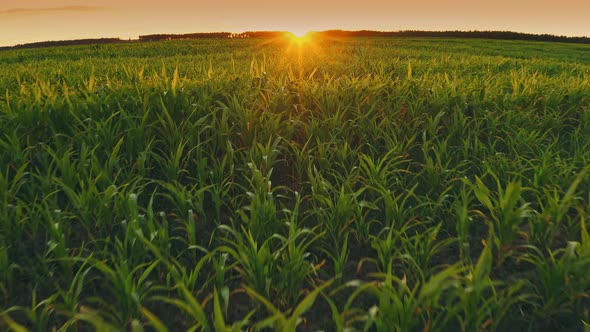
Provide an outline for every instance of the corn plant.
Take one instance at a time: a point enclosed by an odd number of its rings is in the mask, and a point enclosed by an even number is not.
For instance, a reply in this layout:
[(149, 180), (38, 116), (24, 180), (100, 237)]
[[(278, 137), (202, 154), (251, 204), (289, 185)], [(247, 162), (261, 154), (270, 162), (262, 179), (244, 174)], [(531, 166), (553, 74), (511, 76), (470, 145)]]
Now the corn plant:
[[(533, 252), (523, 258), (534, 266), (533, 272), (535, 276), (533, 280), (539, 308), (536, 312), (541, 316), (537, 317), (544, 326), (550, 325), (556, 328), (572, 328), (572, 325), (580, 327), (587, 314), (583, 308), (587, 305), (588, 289), (590, 282), (587, 272), (590, 265), (590, 259), (588, 242), (590, 237), (583, 219), (581, 226), (581, 241), (570, 241), (565, 248), (552, 249), (545, 255), (540, 249), (532, 247)], [(535, 321), (530, 324), (536, 326)]]
[(458, 286), (458, 279), (461, 269), (455, 266), (449, 267), (433, 275), (424, 282), (410, 285), (405, 277), (399, 278), (391, 272), (391, 263), (387, 272), (375, 275), (380, 282), (360, 285), (351, 296), (350, 302), (362, 294), (371, 294), (374, 298), (375, 304), (371, 307), (363, 318), (364, 324), (364, 329), (374, 328), (378, 331), (406, 331), (420, 328), (433, 329), (442, 328), (446, 324), (443, 302), (445, 292)]
[[(513, 246), (518, 236), (520, 229), (530, 215), (529, 203), (522, 203), (521, 196), (523, 189), (520, 182), (509, 182), (504, 189), (497, 176), (496, 179), (497, 195), (493, 195), (491, 191), (478, 176), (476, 180), (472, 186), (474, 193), (478, 200), (487, 210), (490, 215), (488, 222), (489, 222), (491, 231), (494, 235), (494, 243), (498, 251), (498, 264), (501, 264), (508, 256), (512, 255), (514, 250)], [(486, 216), (485, 212), (480, 211), (483, 216)]]

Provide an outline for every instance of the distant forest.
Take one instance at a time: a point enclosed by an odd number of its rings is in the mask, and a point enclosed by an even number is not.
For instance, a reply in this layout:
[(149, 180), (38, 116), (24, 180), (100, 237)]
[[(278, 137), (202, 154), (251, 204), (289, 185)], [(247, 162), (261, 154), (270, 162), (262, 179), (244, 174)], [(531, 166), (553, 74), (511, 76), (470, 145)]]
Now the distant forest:
[[(418, 38), (423, 37), (446, 38), (468, 38), (514, 40), (556, 42), (590, 44), (590, 37), (575, 37), (559, 36), (547, 34), (536, 34), (522, 33), (507, 31), (422, 31), (416, 30), (394, 31), (381, 31), (363, 30), (357, 31), (335, 30), (313, 32), (314, 36), (339, 38), (350, 37), (407, 37)], [(127, 40), (116, 38), (87, 39), (56, 41), (50, 41), (22, 44), (6, 47), (0, 47), (0, 50), (6, 49), (35, 48), (57, 46), (81, 45), (115, 43), (148, 42), (168, 40), (178, 40), (212, 38), (276, 38), (284, 36), (287, 32), (281, 31), (249, 31), (241, 33), (220, 32), (202, 33), (176, 34), (161, 34), (141, 35), (138, 40)]]
[(0, 50), (7, 49), (37, 48), (49, 47), (54, 46), (61, 46), (84, 45), (100, 44), (117, 43), (124, 43), (129, 41), (117, 38), (100, 38), (98, 39), (84, 39), (70, 40), (52, 41), (36, 42), (32, 43), (20, 44), (14, 46), (10, 46), (0, 47)]

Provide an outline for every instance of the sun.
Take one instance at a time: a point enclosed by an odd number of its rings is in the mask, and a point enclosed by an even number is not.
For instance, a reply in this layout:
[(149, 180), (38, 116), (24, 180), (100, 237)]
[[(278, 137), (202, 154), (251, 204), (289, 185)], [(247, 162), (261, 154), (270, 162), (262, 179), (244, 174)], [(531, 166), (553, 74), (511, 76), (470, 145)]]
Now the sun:
[(302, 29), (294, 29), (290, 31), (294, 36), (298, 38), (302, 38), (306, 36), (310, 31)]
[(300, 44), (309, 42), (311, 39), (312, 31), (306, 30), (300, 29), (302, 30), (295, 29), (290, 31), (290, 37), (292, 41)]

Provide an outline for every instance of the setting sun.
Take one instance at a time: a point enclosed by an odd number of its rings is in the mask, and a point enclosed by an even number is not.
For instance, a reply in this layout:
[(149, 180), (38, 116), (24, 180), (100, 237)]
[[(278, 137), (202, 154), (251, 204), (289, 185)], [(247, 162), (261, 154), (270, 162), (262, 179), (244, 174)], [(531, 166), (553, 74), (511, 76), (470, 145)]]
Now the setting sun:
[(312, 33), (311, 31), (303, 30), (290, 30), (291, 38), (294, 42), (301, 43), (308, 42), (310, 39)]
[(309, 34), (310, 31), (303, 29), (294, 29), (290, 31), (295, 37), (300, 38), (304, 37)]

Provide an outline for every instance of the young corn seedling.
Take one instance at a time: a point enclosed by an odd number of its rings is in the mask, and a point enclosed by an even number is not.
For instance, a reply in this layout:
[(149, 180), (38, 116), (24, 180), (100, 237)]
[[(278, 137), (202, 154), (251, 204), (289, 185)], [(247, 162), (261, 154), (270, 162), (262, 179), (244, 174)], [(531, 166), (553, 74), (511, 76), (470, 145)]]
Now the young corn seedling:
[[(189, 326), (188, 330), (193, 330), (212, 331), (211, 324), (205, 311), (202, 305), (185, 285), (179, 284), (177, 287), (181, 298), (173, 298), (161, 296), (156, 296), (152, 297), (152, 300), (172, 305), (186, 313), (192, 320)], [(159, 326), (158, 331), (165, 331), (166, 329), (163, 323), (143, 306), (140, 310), (143, 316), (147, 318), (154, 327)]]
[(164, 278), (166, 282), (166, 287), (170, 288), (174, 288), (178, 291), (179, 284), (190, 292), (204, 291), (207, 283), (202, 281), (210, 278), (203, 270), (216, 254), (218, 250), (209, 251), (204, 248), (200, 247), (191, 248), (191, 250), (196, 250), (201, 251), (204, 255), (193, 265), (188, 266), (182, 261), (164, 252), (151, 241), (150, 241), (142, 234), (138, 232), (137, 236), (146, 247), (166, 268), (160, 274), (165, 274)]
[(363, 153), (359, 154), (360, 164), (360, 175), (366, 185), (381, 189), (390, 190), (399, 187), (400, 183), (400, 177), (408, 173), (402, 166), (408, 162), (403, 156), (394, 156), (396, 150), (392, 150), (387, 153), (376, 160), (370, 156)]
[(562, 197), (556, 187), (552, 190), (546, 189), (543, 190), (544, 196), (538, 200), (541, 202), (540, 211), (535, 218), (531, 218), (529, 222), (530, 233), (532, 242), (539, 247), (546, 249), (551, 248), (553, 243), (555, 243), (557, 234), (565, 228), (570, 228), (573, 217), (571, 212), (576, 206), (576, 201), (581, 200), (576, 195), (577, 188), (584, 179), (590, 168), (586, 167), (578, 174)]
[(371, 236), (371, 247), (376, 251), (377, 257), (375, 262), (379, 271), (383, 272), (387, 271), (387, 268), (401, 257), (401, 238), (406, 226), (399, 230), (393, 227), (386, 227), (376, 236)]
[(272, 328), (276, 330), (289, 331), (295, 331), (300, 324), (304, 321), (303, 316), (307, 311), (311, 309), (317, 297), (323, 290), (331, 285), (332, 281), (328, 281), (313, 290), (302, 299), (292, 311), (289, 316), (285, 314), (264, 297), (255, 292), (253, 289), (246, 288), (247, 293), (253, 298), (263, 304), (267, 309), (271, 315), (271, 316), (260, 321), (255, 324), (256, 329)]
[(100, 332), (104, 332), (117, 330), (118, 327), (113, 325), (109, 322), (106, 322), (104, 318), (101, 315), (99, 311), (93, 310), (87, 307), (81, 307), (78, 313), (73, 314), (71, 318), (64, 324), (61, 330), (74, 330), (78, 329), (81, 330), (90, 326), (96, 331)]
[(9, 248), (3, 244), (0, 243), (0, 303), (4, 303), (6, 299), (10, 298), (14, 287), (15, 273), (17, 270), (21, 269), (19, 265), (13, 262), (13, 261), (9, 255)]
[[(400, 258), (408, 274), (414, 269), (417, 280), (425, 280), (431, 273), (434, 269), (433, 260), (455, 241), (453, 237), (440, 239), (438, 238), (442, 223), (440, 223), (436, 226), (430, 226), (424, 231), (409, 229), (405, 230), (401, 235), (400, 248)], [(412, 228), (421, 228), (425, 225), (417, 221)]]
[(478, 212), (488, 220), (494, 244), (498, 252), (498, 258), (497, 265), (501, 266), (505, 259), (512, 255), (515, 249), (514, 245), (517, 238), (520, 233), (520, 228), (530, 215), (529, 203), (522, 203), (521, 195), (524, 190), (519, 182), (509, 182), (504, 189), (498, 178), (492, 172), (492, 175), (496, 180), (497, 193), (492, 192), (483, 182), (479, 177), (476, 177), (475, 184), (465, 180), (472, 188), (476, 197), (489, 214), (489, 218), (484, 211)]
[(222, 221), (222, 211), (231, 210), (231, 194), (235, 186), (235, 178), (234, 151), (231, 142), (227, 141), (226, 153), (225, 153), (220, 161), (212, 156), (213, 164), (210, 174), (211, 187), (208, 191), (211, 200), (213, 204), (215, 220), (219, 226)]
[(584, 311), (588, 303), (588, 290), (590, 286), (590, 278), (587, 272), (590, 267), (590, 236), (587, 230), (585, 218), (581, 219), (581, 241), (570, 241), (565, 248), (550, 250), (546, 254), (540, 249), (532, 247), (532, 253), (522, 258), (534, 265), (532, 280), (537, 297), (535, 315), (538, 315), (538, 320), (531, 321), (532, 327), (549, 326), (556, 329), (581, 328), (584, 318), (587, 319), (587, 312)]
[(365, 322), (364, 330), (374, 329), (378, 331), (410, 331), (420, 329), (442, 329), (446, 323), (444, 302), (446, 292), (451, 291), (459, 285), (459, 276), (462, 270), (456, 266), (452, 266), (432, 275), (424, 283), (418, 282), (413, 286), (409, 285), (405, 277), (400, 279), (392, 273), (390, 264), (387, 272), (375, 275), (381, 282), (361, 284), (353, 293), (348, 300), (347, 305), (362, 294), (372, 295), (376, 302), (361, 319)]
[(46, 331), (59, 328), (58, 327), (55, 320), (55, 308), (54, 303), (59, 294), (54, 294), (38, 302), (37, 299), (37, 290), (33, 288), (30, 307), (20, 306), (12, 306), (0, 312), (0, 316), (2, 319), (4, 324), (0, 324), (0, 326), (5, 324), (11, 329), (17, 331), (25, 331), (27, 330), (37, 332)]
[(273, 188), (271, 180), (272, 170), (271, 168), (268, 173), (264, 174), (259, 170), (255, 164), (251, 163), (248, 165), (252, 172), (252, 177), (248, 179), (250, 190), (246, 193), (250, 201), (248, 205), (238, 211), (240, 217), (243, 223), (253, 235), (256, 240), (263, 241), (279, 231), (281, 224), (279, 217), (279, 213), (274, 192), (279, 188), (277, 187)]
[(470, 209), (473, 196), (472, 191), (468, 186), (461, 186), (459, 194), (453, 203), (453, 208), (455, 224), (455, 229), (457, 233), (457, 239), (459, 247), (461, 259), (470, 263), (471, 257), (471, 245), (470, 228), (473, 221), (473, 213)]
[(250, 231), (242, 227), (239, 232), (226, 225), (220, 225), (217, 230), (225, 233), (229, 236), (222, 239), (226, 244), (217, 248), (222, 252), (228, 253), (235, 260), (237, 265), (236, 269), (247, 285), (258, 293), (266, 297), (271, 297), (271, 290), (272, 274), (276, 269), (280, 253), (271, 251), (275, 247), (271, 244), (275, 240), (272, 236), (259, 244)]
[(92, 267), (88, 265), (93, 258), (91, 256), (87, 258), (65, 258), (65, 260), (76, 261), (81, 261), (82, 263), (73, 277), (70, 284), (63, 290), (58, 284), (58, 296), (56, 299), (56, 314), (68, 317), (74, 316), (82, 307), (83, 296), (83, 292), (86, 282), (86, 278), (92, 270)]
[(374, 189), (378, 191), (379, 196), (376, 203), (380, 212), (382, 210), (383, 226), (398, 229), (416, 217), (418, 212), (426, 203), (420, 203), (418, 198), (414, 192), (418, 185), (416, 184), (411, 188), (400, 193), (380, 186)]
[(325, 230), (331, 241), (331, 244), (335, 250), (334, 253), (339, 252), (338, 248), (340, 248), (341, 242), (348, 232), (355, 232), (358, 238), (358, 226), (354, 224), (366, 217), (367, 205), (358, 199), (366, 188), (362, 188), (356, 191), (352, 191), (348, 186), (343, 185), (339, 190), (330, 186), (324, 189), (328, 190), (327, 195), (317, 192), (312, 193), (312, 202), (314, 206), (313, 218), (315, 218), (321, 230)]
[(313, 229), (300, 228), (299, 213), (301, 198), (296, 192), (296, 200), (294, 208), (290, 211), (284, 211), (290, 216), (286, 226), (289, 228), (287, 236), (275, 236), (280, 240), (281, 244), (280, 252), (281, 260), (278, 266), (278, 273), (272, 283), (276, 288), (279, 307), (284, 308), (288, 308), (292, 303), (296, 303), (304, 293), (301, 289), (305, 281), (312, 273), (316, 272), (313, 263), (309, 247), (315, 242), (323, 238), (324, 233), (314, 234), (317, 228)]
[(188, 169), (187, 171), (188, 161), (186, 155), (192, 152), (185, 152), (185, 148), (188, 142), (181, 139), (181, 142), (176, 147), (171, 150), (160, 150), (155, 153), (153, 157), (156, 161), (158, 168), (162, 174), (163, 179), (167, 182), (179, 182), (184, 176), (188, 175)]
[(112, 267), (101, 261), (94, 261), (92, 267), (97, 270), (102, 274), (102, 287), (109, 289), (114, 303), (110, 303), (103, 297), (90, 297), (88, 301), (99, 305), (112, 322), (116, 322), (122, 326), (131, 324), (133, 320), (141, 317), (140, 309), (143, 304), (151, 295), (155, 290), (153, 283), (150, 279), (150, 275), (159, 263), (159, 259), (155, 261), (131, 266), (125, 261), (116, 262)]
[(332, 267), (334, 270), (334, 280), (337, 281), (345, 277), (344, 273), (344, 269), (349, 259), (350, 253), (349, 244), (348, 246), (349, 240), (349, 234), (347, 233), (344, 237), (340, 251), (334, 254), (328, 249), (320, 248), (321, 251), (329, 257), (332, 263)]
[(59, 262), (62, 269), (67, 278), (71, 277), (72, 273), (72, 266), (66, 259), (69, 255), (66, 237), (66, 233), (69, 237), (71, 234), (67, 234), (70, 227), (64, 214), (61, 210), (56, 210), (51, 213), (47, 206), (39, 207), (39, 209), (47, 214), (43, 217), (46, 219), (49, 237), (47, 244), (47, 249), (45, 253), (45, 257), (50, 257)]
[(129, 263), (137, 263), (141, 262), (146, 253), (145, 247), (141, 243), (140, 239), (138, 239), (137, 234), (142, 234), (144, 231), (144, 215), (140, 213), (140, 209), (138, 205), (138, 194), (133, 192), (128, 194), (127, 199), (122, 201), (124, 205), (120, 207), (125, 212), (124, 216), (128, 218), (121, 221), (122, 231), (121, 236), (115, 238), (115, 246), (129, 261)]
[(470, 267), (463, 279), (463, 285), (455, 289), (448, 297), (449, 310), (455, 314), (460, 327), (461, 331), (473, 331), (498, 330), (505, 316), (511, 313), (512, 306), (517, 303), (527, 303), (530, 296), (522, 293), (524, 282), (516, 282), (505, 286), (502, 282), (493, 281), (490, 276), (492, 269), (493, 258), (491, 249), (488, 245), (484, 245), (482, 252), (475, 266)]

